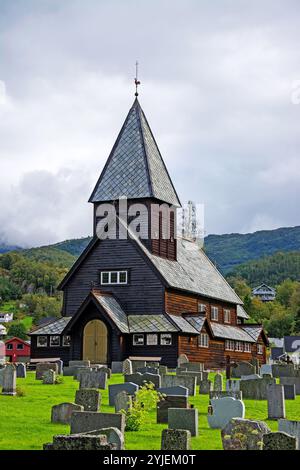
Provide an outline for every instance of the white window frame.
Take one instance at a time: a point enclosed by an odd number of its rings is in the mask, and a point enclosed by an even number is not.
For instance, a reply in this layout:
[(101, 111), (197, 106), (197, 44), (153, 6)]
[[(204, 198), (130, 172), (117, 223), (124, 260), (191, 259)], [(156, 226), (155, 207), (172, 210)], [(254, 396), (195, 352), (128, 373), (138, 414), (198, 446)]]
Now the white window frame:
[(198, 337), (198, 347), (208, 348), (209, 346), (209, 335), (206, 333), (200, 333), (200, 335)]
[[(158, 334), (156, 333), (150, 333), (146, 334), (146, 345), (149, 346), (157, 346), (158, 344)], [(154, 339), (156, 339), (156, 342), (150, 342)]]
[(244, 352), (252, 353), (251, 352), (251, 343), (244, 343)]
[(230, 324), (231, 322), (231, 310), (229, 309), (224, 309), (224, 323)]
[[(51, 335), (49, 341), (49, 346), (52, 347), (60, 347), (61, 345), (61, 337), (58, 335)], [(53, 337), (54, 338), (59, 338), (59, 344), (52, 344)]]
[(211, 306), (211, 320), (214, 321), (218, 321), (219, 317), (219, 308), (215, 306)]
[[(145, 344), (145, 338), (144, 334), (133, 334), (132, 342), (133, 346), (144, 346)], [(141, 342), (136, 342), (135, 339), (138, 335), (139, 336), (143, 338), (143, 341)]]
[(200, 302), (198, 302), (198, 313), (206, 313), (206, 308), (207, 308), (206, 304), (204, 304)]
[(243, 342), (239, 341), (235, 341), (235, 351), (244, 352), (244, 347)]
[[(71, 336), (69, 335), (64, 335), (62, 339), (62, 346), (65, 347), (70, 347), (71, 340)], [(68, 344), (65, 344), (65, 338), (69, 338)]]
[[(101, 285), (124, 285), (128, 284), (128, 274), (127, 270), (121, 270), (119, 271), (101, 271), (100, 275), (100, 279)], [(112, 282), (111, 279), (112, 274), (117, 274), (117, 280), (116, 282)], [(121, 282), (120, 280), (120, 276), (121, 274), (125, 274), (126, 278), (125, 282)], [(108, 282), (103, 282), (103, 276), (107, 274), (108, 276)]]
[(225, 340), (225, 350), (230, 351), (235, 351), (235, 344), (234, 340), (227, 340), (229, 339)]
[[(160, 345), (165, 346), (171, 346), (172, 344), (172, 334), (168, 333), (162, 333), (160, 336)], [(168, 343), (165, 342), (165, 338), (169, 338), (170, 340), (170, 342)]]
[(261, 344), (257, 344), (257, 354), (258, 354), (262, 355), (263, 353), (263, 345)]
[[(47, 335), (38, 335), (37, 338), (37, 347), (43, 348), (44, 347), (48, 347), (48, 342)], [(40, 338), (46, 338), (46, 343), (44, 344), (40, 344)]]

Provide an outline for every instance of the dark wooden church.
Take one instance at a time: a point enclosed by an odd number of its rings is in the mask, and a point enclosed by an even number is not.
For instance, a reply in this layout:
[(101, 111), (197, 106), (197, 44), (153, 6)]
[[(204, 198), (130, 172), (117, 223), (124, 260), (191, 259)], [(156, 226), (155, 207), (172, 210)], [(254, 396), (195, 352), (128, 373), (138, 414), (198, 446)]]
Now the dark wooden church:
[[(31, 332), (31, 358), (61, 358), (66, 363), (70, 360), (88, 359), (94, 363), (110, 364), (128, 357), (159, 357), (162, 364), (174, 367), (180, 354), (186, 354), (191, 361), (203, 362), (208, 368), (220, 368), (228, 355), (233, 360), (250, 360), (257, 357), (261, 363), (265, 363), (267, 340), (261, 325), (245, 324), (248, 317), (240, 299), (197, 244), (187, 240), (176, 238), (176, 210), (159, 210), (156, 218), (151, 217), (152, 209), (164, 203), (164, 207), (180, 207), (180, 202), (144, 113), (136, 97), (89, 201), (94, 205), (94, 237), (60, 285), (64, 295), (62, 317)], [(131, 235), (119, 216), (120, 202), (126, 196), (129, 209), (134, 204), (139, 203), (148, 209), (144, 227), (140, 228), (140, 236)], [(117, 237), (99, 237), (97, 226), (102, 219), (98, 216), (103, 204), (112, 203), (117, 213)], [(166, 221), (169, 228), (168, 238), (164, 236), (163, 229)], [(120, 236), (121, 225), (126, 232), (127, 237)], [(129, 215), (126, 222), (135, 218)]]

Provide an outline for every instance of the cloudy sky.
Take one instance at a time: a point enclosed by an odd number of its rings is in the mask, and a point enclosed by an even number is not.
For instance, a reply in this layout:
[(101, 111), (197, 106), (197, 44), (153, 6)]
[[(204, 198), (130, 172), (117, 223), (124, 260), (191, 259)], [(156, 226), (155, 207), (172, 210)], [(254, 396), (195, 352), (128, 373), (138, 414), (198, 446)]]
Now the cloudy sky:
[(135, 60), (139, 59), (141, 81), (140, 100), (182, 201), (192, 200), (205, 204), (205, 233), (249, 232), (262, 229), (299, 225), (300, 171), (300, 6), (298, 0), (213, 0), (144, 0), (0, 0), (0, 239), (25, 246), (46, 244), (92, 233), (92, 211), (87, 201), (134, 98), (133, 78)]

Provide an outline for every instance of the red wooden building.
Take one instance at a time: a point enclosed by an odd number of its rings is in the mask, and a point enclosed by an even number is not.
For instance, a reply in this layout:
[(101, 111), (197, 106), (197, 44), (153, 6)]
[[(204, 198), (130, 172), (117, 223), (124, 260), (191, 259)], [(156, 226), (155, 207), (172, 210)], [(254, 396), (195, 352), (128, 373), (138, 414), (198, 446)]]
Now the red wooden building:
[(15, 363), (20, 362), (29, 362), (30, 358), (31, 350), (30, 343), (16, 337), (5, 340), (5, 352), (7, 361)]

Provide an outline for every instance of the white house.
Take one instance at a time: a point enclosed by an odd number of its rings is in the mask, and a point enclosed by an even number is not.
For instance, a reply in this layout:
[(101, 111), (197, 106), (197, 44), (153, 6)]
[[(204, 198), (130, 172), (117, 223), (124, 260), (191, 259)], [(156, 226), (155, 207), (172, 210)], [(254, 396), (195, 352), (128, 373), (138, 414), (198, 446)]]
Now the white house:
[(261, 301), (266, 302), (270, 301), (274, 301), (276, 297), (276, 290), (273, 288), (265, 284), (261, 284), (261, 285), (257, 287), (252, 290), (252, 294), (255, 298), (256, 297), (260, 298)]
[(7, 323), (13, 321), (13, 313), (0, 313), (0, 323)]

